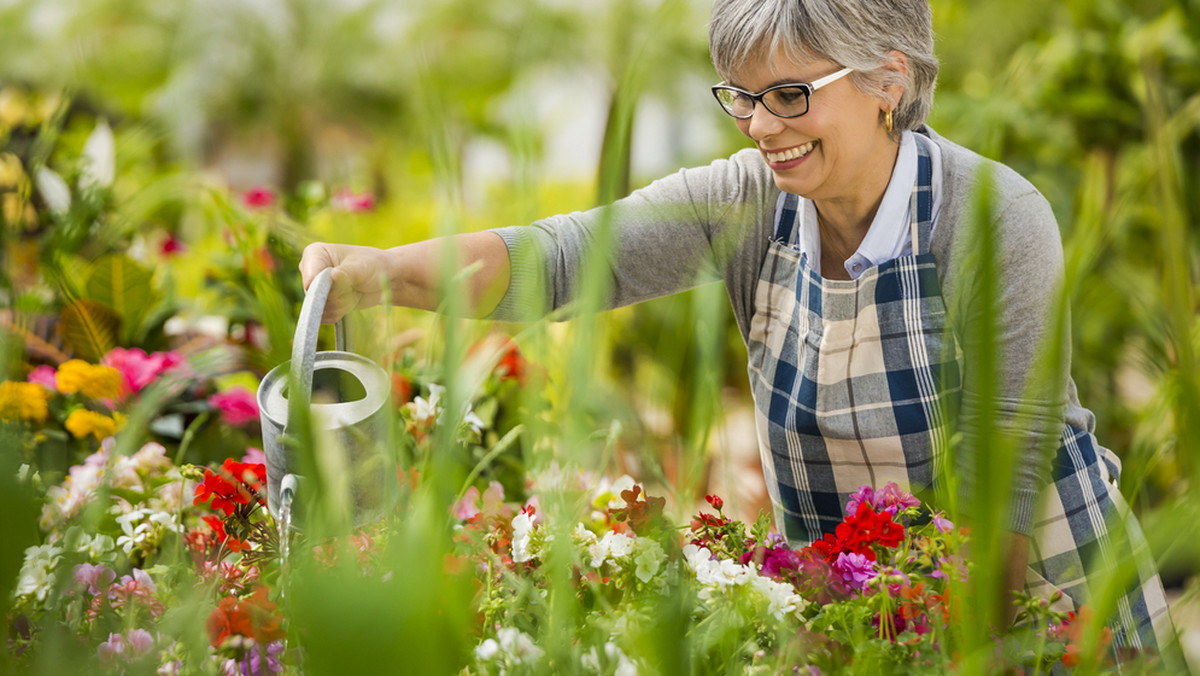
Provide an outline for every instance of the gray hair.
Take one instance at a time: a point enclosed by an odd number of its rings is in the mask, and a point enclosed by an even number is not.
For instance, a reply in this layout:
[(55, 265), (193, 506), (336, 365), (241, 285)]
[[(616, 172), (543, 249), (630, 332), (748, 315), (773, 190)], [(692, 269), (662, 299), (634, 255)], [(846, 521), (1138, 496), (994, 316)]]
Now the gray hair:
[[(710, 53), (715, 69), (722, 78), (730, 79), (752, 59), (767, 56), (780, 49), (790, 58), (797, 60), (825, 59), (855, 70), (849, 78), (862, 93), (892, 103), (884, 88), (893, 84), (903, 85), (904, 91), (893, 112), (894, 135), (920, 127), (929, 114), (939, 66), (933, 51), (932, 20), (928, 0), (715, 0), (709, 28)], [(888, 52), (894, 50), (906, 54), (908, 62), (908, 76), (880, 67), (889, 62)]]

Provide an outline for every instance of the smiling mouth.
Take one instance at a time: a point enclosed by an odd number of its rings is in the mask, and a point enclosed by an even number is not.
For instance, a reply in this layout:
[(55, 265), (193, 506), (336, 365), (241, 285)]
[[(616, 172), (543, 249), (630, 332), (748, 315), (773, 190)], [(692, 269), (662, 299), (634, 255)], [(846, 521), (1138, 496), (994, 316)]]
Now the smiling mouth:
[(817, 143), (815, 140), (806, 144), (798, 146), (779, 152), (774, 152), (766, 151), (765, 154), (768, 161), (772, 163), (779, 163), (794, 160), (805, 156), (811, 152)]

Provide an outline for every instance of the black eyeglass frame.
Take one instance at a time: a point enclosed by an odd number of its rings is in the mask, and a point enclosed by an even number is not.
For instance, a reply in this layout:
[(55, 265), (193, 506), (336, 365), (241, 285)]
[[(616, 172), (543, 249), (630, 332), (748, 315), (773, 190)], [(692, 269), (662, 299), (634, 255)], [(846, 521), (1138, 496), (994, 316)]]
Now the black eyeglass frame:
[[(752, 117), (754, 110), (753, 106), (747, 115), (736, 115), (721, 99), (721, 92), (726, 91), (747, 96), (756, 104), (760, 104), (769, 112), (777, 117), (788, 119), (803, 116), (810, 110), (812, 94), (817, 90), (853, 72), (853, 68), (844, 68), (836, 72), (809, 83), (785, 83), (772, 86), (757, 93), (753, 93), (740, 88), (725, 84), (712, 85), (711, 90), (723, 111), (732, 117), (744, 120)], [(790, 114), (782, 114), (775, 111), (766, 102), (764, 97), (773, 91), (787, 88), (798, 88), (805, 92), (805, 106), (802, 112)]]

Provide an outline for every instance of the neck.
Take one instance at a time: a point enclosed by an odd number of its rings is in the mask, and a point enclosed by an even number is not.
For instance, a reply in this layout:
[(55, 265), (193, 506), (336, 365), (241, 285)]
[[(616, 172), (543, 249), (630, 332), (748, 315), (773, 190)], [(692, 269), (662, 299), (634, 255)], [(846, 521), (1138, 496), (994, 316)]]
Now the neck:
[(825, 230), (823, 237), (831, 239), (838, 250), (853, 252), (859, 245), (869, 229), (888, 186), (898, 157), (899, 144), (889, 138), (885, 141), (889, 146), (879, 154), (884, 159), (856, 177), (856, 189), (841, 196), (813, 200)]

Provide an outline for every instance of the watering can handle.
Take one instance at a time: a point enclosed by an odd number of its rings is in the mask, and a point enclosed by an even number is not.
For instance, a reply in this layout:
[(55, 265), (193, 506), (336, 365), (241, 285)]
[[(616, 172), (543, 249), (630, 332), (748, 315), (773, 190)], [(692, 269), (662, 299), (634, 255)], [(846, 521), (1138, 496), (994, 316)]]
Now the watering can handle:
[[(332, 283), (331, 278), (332, 268), (326, 268), (317, 274), (309, 286), (300, 311), (294, 338), (290, 372), (288, 428), (295, 417), (295, 411), (309, 409), (319, 328), (321, 319)], [(350, 343), (344, 317), (335, 324), (335, 346), (338, 351), (351, 351)]]

